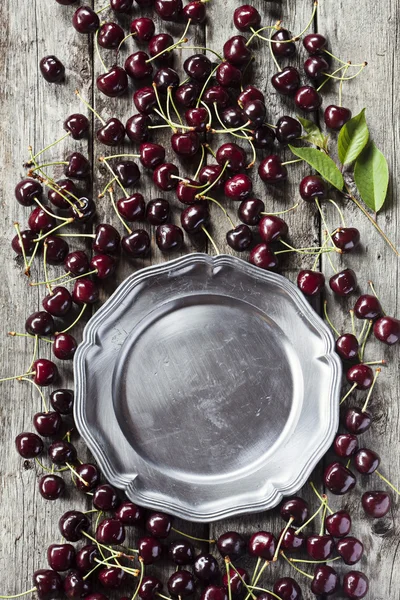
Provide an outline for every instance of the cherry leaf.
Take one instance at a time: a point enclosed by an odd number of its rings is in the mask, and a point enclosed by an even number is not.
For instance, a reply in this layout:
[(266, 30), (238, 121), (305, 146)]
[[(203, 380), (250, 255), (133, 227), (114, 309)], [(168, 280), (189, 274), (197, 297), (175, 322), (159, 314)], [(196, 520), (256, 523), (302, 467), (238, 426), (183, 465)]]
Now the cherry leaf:
[(364, 108), (360, 113), (348, 121), (341, 129), (338, 138), (338, 151), (339, 159), (343, 165), (347, 165), (357, 159), (360, 154), (367, 144), (369, 139), (369, 132), (366, 121)]
[(296, 147), (289, 145), (290, 150), (297, 156), (307, 162), (312, 167), (328, 182), (337, 189), (341, 191), (343, 189), (344, 183), (343, 177), (335, 162), (324, 152), (315, 148)]
[(382, 153), (372, 141), (362, 152), (357, 159), (354, 170), (354, 177), (357, 188), (364, 203), (374, 212), (378, 212), (382, 207), (386, 198), (389, 180), (389, 176), (388, 165), (386, 159)]
[(301, 139), (308, 143), (312, 144), (323, 149), (327, 149), (328, 136), (323, 135), (323, 134), (319, 127), (314, 122), (304, 118), (298, 116), (297, 118), (301, 124), (307, 135), (302, 136)]

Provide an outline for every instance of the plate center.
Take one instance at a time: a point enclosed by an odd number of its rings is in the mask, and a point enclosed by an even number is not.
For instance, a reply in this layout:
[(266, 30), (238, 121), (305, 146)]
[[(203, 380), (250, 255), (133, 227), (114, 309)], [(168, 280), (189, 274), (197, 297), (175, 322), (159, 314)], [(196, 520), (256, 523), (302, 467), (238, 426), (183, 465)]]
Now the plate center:
[(280, 328), (263, 313), (248, 303), (224, 296), (206, 294), (180, 298), (149, 314), (129, 335), (117, 359), (113, 377), (113, 402), (118, 421), (128, 441), (141, 457), (163, 471), (171, 470), (200, 475), (231, 473), (259, 461), (287, 431), (300, 402), (297, 391), (303, 389), (301, 369), (289, 343)]

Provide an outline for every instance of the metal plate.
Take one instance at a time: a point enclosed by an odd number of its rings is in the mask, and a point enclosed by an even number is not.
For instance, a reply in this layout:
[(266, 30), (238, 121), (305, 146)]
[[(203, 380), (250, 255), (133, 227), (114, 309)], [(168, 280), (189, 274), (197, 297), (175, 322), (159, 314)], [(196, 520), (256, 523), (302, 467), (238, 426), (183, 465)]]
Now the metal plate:
[(341, 368), (330, 332), (296, 287), (280, 275), (261, 270), (235, 257), (224, 255), (191, 254), (166, 263), (144, 269), (129, 277), (91, 319), (84, 332), (84, 340), (75, 355), (75, 417), (78, 428), (110, 482), (125, 491), (129, 498), (141, 505), (162, 510), (193, 521), (210, 521), (242, 513), (267, 509), (276, 505), (283, 496), (295, 493), (305, 482), (316, 463), (330, 446), (337, 427)]

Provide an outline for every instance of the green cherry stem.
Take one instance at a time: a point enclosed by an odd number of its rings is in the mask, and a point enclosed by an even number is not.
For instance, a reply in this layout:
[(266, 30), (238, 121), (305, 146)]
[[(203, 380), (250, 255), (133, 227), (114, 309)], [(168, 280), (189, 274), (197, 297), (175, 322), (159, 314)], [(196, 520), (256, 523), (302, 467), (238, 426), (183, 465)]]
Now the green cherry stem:
[(88, 305), (89, 304), (84, 304), (77, 317), (73, 322), (73, 323), (68, 326), (68, 327), (61, 331), (56, 333), (55, 335), (67, 333), (69, 331), (75, 326), (80, 319), (84, 313)]
[(187, 32), (189, 28), (191, 21), (191, 19), (189, 19), (186, 26), (184, 31), (180, 39), (175, 43), (160, 52), (154, 56), (146, 60), (146, 63), (149, 63), (153, 61), (166, 52), (170, 52), (179, 46), (185, 43), (187, 43), (188, 39), (186, 37)]
[(228, 213), (221, 203), (215, 199), (211, 197), (207, 196), (201, 195), (201, 198), (207, 200), (208, 200), (214, 203), (222, 210), (229, 222), (232, 228), (235, 229), (236, 226), (235, 225)]
[(342, 224), (343, 227), (346, 228), (346, 224), (343, 213), (339, 206), (338, 205), (334, 200), (330, 199), (328, 200), (336, 209), (340, 217)]
[(296, 535), (300, 533), (309, 523), (313, 521), (320, 512), (322, 510), (323, 510), (327, 503), (327, 497), (324, 493), (322, 496), (322, 501), (318, 509), (314, 513), (306, 522), (302, 524), (302, 526), (296, 529), (295, 534)]
[(274, 63), (280, 73), (282, 70), (282, 69), (278, 61), (273, 52), (272, 47), (272, 43), (271, 40), (268, 44), (269, 50)]
[(366, 399), (362, 408), (362, 413), (366, 412), (372, 393), (378, 377), (381, 371), (381, 368), (377, 368), (375, 371), (374, 377), (371, 385), (367, 395)]
[[(375, 289), (373, 282), (370, 280), (367, 282), (374, 296), (380, 301)], [(386, 316), (386, 312), (382, 310), (382, 314), (385, 316)]]
[(32, 380), (28, 378), (22, 377), (18, 380), (20, 381), (24, 381), (28, 382), (35, 387), (39, 394), (43, 403), (44, 408), (46, 413), (48, 413), (49, 412), (47, 403), (46, 402), (44, 395), (39, 386)]
[(207, 47), (199, 46), (185, 46), (186, 49), (197, 50), (204, 50), (213, 54), (219, 58), (221, 62), (225, 59), (218, 53), (212, 49)]
[[(228, 161), (226, 161), (223, 168), (217, 178), (207, 187), (202, 191), (201, 195), (199, 193), (199, 196), (206, 194), (216, 185), (223, 175), (227, 167), (228, 163)], [(209, 148), (207, 145), (206, 147), (209, 149)]]
[(216, 540), (214, 539), (208, 539), (195, 537), (181, 531), (173, 527), (170, 529), (176, 533), (183, 536), (196, 541), (212, 544), (216, 543)]
[(39, 242), (48, 237), (48, 236), (53, 234), (61, 228), (67, 225), (72, 223), (75, 219), (72, 217), (70, 217), (58, 225), (48, 232), (40, 236), (33, 241), (38, 242)]
[[(30, 273), (30, 268), (32, 265), (38, 250), (40, 246), (40, 242), (35, 242), (35, 246), (31, 256), (28, 262), (28, 267)], [(39, 235), (43, 234), (42, 233), (42, 230), (41, 229)]]
[(140, 574), (138, 583), (134, 593), (131, 599), (131, 600), (135, 600), (139, 592), (140, 588), (141, 587), (144, 575), (144, 564), (143, 560), (141, 556), (138, 557), (138, 558), (140, 565)]
[(46, 151), (50, 149), (71, 135), (70, 132), (68, 132), (65, 134), (60, 138), (47, 146), (37, 153), (32, 157), (30, 158), (33, 160), (37, 160), (35, 159)]
[[(339, 86), (338, 102), (338, 106), (341, 107), (342, 105), (342, 94), (343, 84), (343, 80), (341, 80)], [(349, 67), (351, 66), (349, 65), (347, 65), (344, 70), (343, 75), (343, 77), (345, 77)]]
[(277, 32), (280, 28), (280, 25), (281, 21), (278, 21), (276, 25), (269, 26), (265, 26), (257, 30), (256, 31), (253, 27), (249, 28), (252, 33), (245, 46), (249, 46), (254, 38), (256, 37), (260, 37), (260, 38), (265, 40), (266, 39), (259, 35), (259, 33), (268, 29), (275, 29)]
[(351, 387), (343, 397), (340, 401), (339, 405), (341, 405), (348, 397), (356, 388), (357, 387), (357, 383), (354, 383)]
[(168, 85), (167, 92), (167, 105), (171, 104), (176, 115), (179, 121), (180, 127), (186, 128), (187, 127), (183, 125), (183, 122), (180, 114), (175, 104), (172, 93), (172, 87)]
[(364, 65), (364, 61), (363, 63), (351, 63), (351, 61), (345, 61), (334, 55), (332, 53), (325, 49), (323, 49), (323, 52), (330, 56), (332, 58), (333, 58), (340, 63), (344, 65), (348, 65), (351, 67), (359, 67)]
[(251, 578), (251, 582), (250, 582), (252, 586), (255, 585), (254, 582), (263, 559), (260, 557), (258, 557), (257, 560), (253, 573)]
[(98, 38), (101, 27), (99, 27), (96, 32), (95, 37), (94, 43), (96, 51), (96, 53), (101, 64), (104, 72), (106, 73), (108, 70), (102, 58), (100, 51), (98, 42)]
[[(325, 73), (321, 73), (324, 75), (328, 78), (338, 80), (342, 82), (351, 80), (357, 77), (363, 70), (367, 65), (366, 61), (354, 75), (348, 77), (342, 76), (343, 77), (338, 77), (333, 74)], [(342, 67), (347, 70), (348, 66), (346, 64), (346, 67)]]
[(201, 156), (199, 164), (197, 169), (193, 177), (193, 178), (196, 182), (201, 169), (202, 169), (205, 157), (205, 149), (203, 144), (201, 144)]
[[(112, 168), (104, 157), (99, 157), (99, 161), (103, 163), (114, 177), (115, 180), (118, 185), (124, 194), (127, 199), (129, 197), (129, 195), (119, 178), (115, 173)], [(110, 187), (109, 184), (107, 187), (107, 191), (110, 192)], [(116, 211), (118, 216), (119, 215), (118, 211)], [(111, 181), (110, 184), (112, 183)]]
[[(12, 337), (24, 337), (31, 338), (31, 339), (35, 338), (35, 335), (33, 335), (26, 333), (22, 333), (13, 331), (9, 331), (11, 332), (8, 332), (8, 335)], [(40, 337), (40, 340), (43, 341), (50, 343), (54, 343), (52, 342), (54, 341), (44, 337)]]
[(34, 363), (36, 359), (38, 348), (38, 344), (39, 336), (37, 335), (35, 335), (34, 347), (32, 359), (28, 369), (27, 368), (26, 374), (29, 374), (31, 371)]
[(24, 262), (25, 272), (24, 270), (25, 275), (29, 276), (30, 274), (29, 263), (28, 263), (26, 254), (21, 234), (20, 229), (19, 223), (18, 222), (14, 222), (14, 227), (16, 231), (18, 238)]
[(12, 599), (21, 597), (34, 592), (38, 589), (35, 587), (34, 587), (29, 590), (22, 592), (18, 594), (10, 595), (0, 595), (0, 598), (3, 599)]
[(336, 561), (341, 559), (341, 556), (323, 560), (315, 561), (316, 560), (297, 559), (291, 558), (289, 559), (290, 563), (295, 563), (316, 564), (322, 564)]
[(287, 558), (284, 552), (282, 550), (281, 554), (282, 556), (288, 564), (289, 564), (298, 572), (304, 576), (310, 579), (313, 579), (313, 576), (300, 569), (294, 564), (293, 564), (291, 560)]
[(299, 203), (297, 202), (291, 207), (287, 209), (281, 211), (275, 212), (261, 212), (260, 214), (264, 216), (264, 215), (269, 216), (276, 216), (288, 213), (289, 212), (296, 209), (299, 205)]
[(196, 104), (196, 108), (198, 108), (202, 102), (202, 98), (205, 91), (209, 82), (219, 66), (219, 64), (217, 64), (212, 70), (210, 74), (207, 78), (201, 90)]
[(337, 336), (340, 337), (340, 333), (332, 323), (328, 315), (327, 308), (327, 304), (328, 304), (327, 300), (324, 300), (323, 308), (324, 310), (324, 315), (327, 322), (330, 327)]
[(356, 333), (355, 322), (354, 313), (354, 309), (350, 309), (349, 312), (351, 321), (352, 333), (357, 340), (358, 338), (358, 337)]
[(228, 600), (232, 600), (231, 580), (230, 573), (230, 560), (228, 556), (226, 556), (224, 560), (225, 560), (225, 565), (227, 577), (228, 591)]
[(43, 211), (50, 216), (56, 219), (56, 220), (65, 221), (69, 221), (69, 218), (63, 217), (51, 212), (36, 198), (34, 198), (34, 200)]
[(285, 527), (281, 533), (280, 537), (278, 541), (274, 555), (272, 559), (272, 562), (276, 562), (278, 559), (279, 554), (281, 545), (283, 541), (285, 535), (287, 531), (290, 527), (294, 520), (294, 517), (290, 517)]
[(362, 345), (360, 351), (360, 360), (362, 361), (364, 356), (366, 344), (368, 338), (372, 328), (373, 322), (372, 320), (369, 320), (367, 329), (366, 330), (362, 343)]
[(247, 590), (248, 591), (248, 595), (246, 598), (246, 600), (249, 596), (255, 600), (256, 596), (250, 589), (248, 586), (248, 585), (240, 574), (237, 569), (233, 564), (232, 562), (229, 562), (229, 567), (233, 569), (238, 576), (241, 581)]
[[(264, 571), (267, 566), (269, 566), (270, 562), (270, 561), (265, 560), (263, 565), (257, 574), (254, 581), (252, 585), (256, 586)], [(251, 591), (249, 586), (247, 584), (246, 587), (249, 592), (245, 599), (246, 600), (250, 597), (254, 598), (254, 596)], [(258, 565), (258, 560), (257, 563)]]
[[(117, 176), (115, 176), (109, 181), (101, 192), (102, 193), (98, 194), (98, 198), (100, 199), (104, 197), (109, 187), (117, 180)], [(106, 162), (105, 164), (107, 164)]]
[(218, 248), (210, 234), (207, 230), (203, 224), (201, 227), (201, 228), (204, 233), (211, 243), (217, 255), (221, 254)]
[(128, 232), (130, 234), (133, 232), (130, 228), (119, 213), (119, 212), (115, 203), (114, 194), (112, 189), (111, 187), (108, 191), (113, 208), (117, 216), (125, 228)]
[(289, 164), (293, 164), (301, 162), (303, 162), (303, 159), (299, 158), (297, 159), (296, 159), (288, 161), (281, 163), (282, 166), (289, 165)]
[[(106, 124), (105, 120), (101, 117), (89, 103), (83, 98), (78, 90), (75, 90), (75, 94), (84, 105), (93, 113), (102, 124), (103, 126)], [(106, 67), (104, 65), (104, 70), (107, 71)]]
[[(311, 480), (310, 482), (310, 486), (315, 494), (319, 499), (322, 503), (324, 500), (324, 495), (321, 495), (316, 488), (313, 482)], [(334, 511), (330, 509), (330, 507), (326, 504), (328, 512), (332, 515)]]
[(322, 536), (324, 532), (325, 526), (325, 521), (327, 509), (326, 504), (324, 501), (323, 508), (324, 506), (321, 518), (320, 534), (318, 535)]
[(375, 470), (375, 472), (380, 478), (382, 480), (392, 489), (396, 492), (396, 494), (400, 496), (400, 490), (397, 488), (385, 477), (377, 470)]
[(90, 485), (83, 477), (79, 475), (72, 465), (67, 462), (66, 461), (66, 466), (67, 466), (71, 473), (71, 477), (73, 480), (72, 475), (72, 474), (77, 478), (87, 487)]
[(282, 600), (282, 598), (271, 591), (271, 590), (255, 586), (250, 585), (249, 588), (256, 591), (259, 591), (270, 594), (272, 596), (278, 600)]
[(326, 77), (319, 87), (318, 87), (316, 91), (319, 92), (325, 84), (339, 72), (343, 70), (348, 65), (344, 65), (335, 70), (329, 77), (324, 74)]

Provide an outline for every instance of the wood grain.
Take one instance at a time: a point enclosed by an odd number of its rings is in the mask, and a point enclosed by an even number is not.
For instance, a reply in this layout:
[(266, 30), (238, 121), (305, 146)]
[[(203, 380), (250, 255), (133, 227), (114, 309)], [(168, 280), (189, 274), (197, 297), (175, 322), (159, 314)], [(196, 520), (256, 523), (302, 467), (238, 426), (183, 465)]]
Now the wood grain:
[[(77, 34), (70, 24), (73, 7), (63, 7), (48, 0), (34, 0), (29, 4), (3, 0), (0, 15), (4, 28), (1, 39), (0, 68), (2, 204), (0, 277), (3, 283), (0, 290), (1, 324), (1, 360), (3, 376), (24, 372), (33, 350), (31, 340), (6, 337), (9, 330), (23, 331), (25, 318), (38, 307), (44, 293), (43, 288), (29, 288), (19, 259), (10, 260), (9, 241), (13, 235), (12, 222), (26, 223), (29, 212), (15, 202), (13, 192), (16, 181), (23, 176), (28, 144), (39, 150), (63, 134), (63, 119), (73, 112), (87, 112), (73, 93), (76, 87), (105, 119), (115, 115), (124, 122), (135, 112), (131, 91), (125, 98), (109, 100), (96, 92), (95, 79), (102, 69), (90, 38)], [(392, 184), (385, 209), (378, 215), (378, 222), (399, 246), (398, 171), (397, 153), (400, 146), (397, 110), (398, 91), (396, 42), (400, 16), (397, 2), (388, 2), (383, 16), (380, 6), (370, 2), (359, 5), (323, 0), (313, 27), (328, 37), (331, 50), (345, 60), (368, 61), (368, 70), (358, 79), (344, 86), (343, 101), (356, 114), (364, 105), (373, 140), (389, 159)], [(0, 565), (3, 575), (1, 593), (17, 593), (30, 588), (32, 571), (46, 567), (46, 547), (60, 538), (56, 521), (64, 511), (73, 507), (87, 510), (91, 503), (69, 485), (67, 495), (57, 503), (45, 502), (38, 492), (36, 482), (42, 471), (31, 461), (22, 461), (13, 448), (16, 433), (32, 429), (32, 416), (40, 407), (37, 393), (27, 383), (2, 383), (0, 432), (1, 446), (0, 528), (3, 533)], [(346, 498), (329, 497), (332, 509), (347, 506), (353, 515), (354, 533), (365, 544), (365, 556), (357, 567), (371, 576), (371, 599), (400, 598), (399, 553), (398, 503), (394, 498), (393, 509), (384, 520), (366, 521), (360, 506), (361, 493), (367, 489), (386, 489), (375, 474), (371, 479), (359, 479), (356, 489)], [(370, 408), (374, 416), (373, 428), (362, 437), (362, 444), (377, 450), (382, 457), (381, 472), (399, 487), (400, 462), (398, 450), (400, 416), (399, 409), (398, 351), (370, 342), (366, 353), (369, 360), (385, 358), (389, 366), (382, 371)], [(373, 279), (387, 314), (400, 314), (398, 260), (361, 213), (350, 202), (339, 199), (347, 224), (360, 228), (363, 250), (333, 261), (338, 268), (349, 266), (357, 272), (360, 291), (367, 292), (367, 280)], [(208, 6), (208, 26), (190, 29), (190, 44), (221, 50), (225, 40), (235, 33), (231, 15), (238, 2), (212, 0)], [(205, 526), (175, 521), (176, 528), (202, 538), (215, 538), (228, 528), (248, 534), (260, 528), (278, 533), (283, 526), (277, 510), (264, 514), (245, 516)], [(93, 135), (89, 142), (65, 141), (45, 154), (46, 160), (58, 160), (76, 148), (89, 155), (95, 177), (89, 191), (95, 199), (110, 178), (97, 159), (105, 154), (138, 152), (130, 142), (118, 149), (104, 149)], [(281, 114), (295, 115), (292, 100), (283, 99), (274, 92), (269, 81), (275, 69), (266, 43), (254, 42), (255, 60), (252, 70), (267, 99), (268, 122), (274, 124)], [(298, 182), (310, 170), (303, 164), (289, 166), (289, 178), (283, 187), (265, 187), (253, 172), (254, 194), (265, 202), (268, 211), (279, 211), (299, 201)], [(271, 24), (279, 19), (294, 32), (299, 32), (310, 17), (313, 2), (251, 0), (262, 15), (263, 24)], [(303, 204), (286, 217), (290, 230), (289, 242), (297, 247), (320, 244), (323, 226), (315, 207)], [(115, 280), (102, 287), (102, 302), (129, 273), (141, 267), (170, 259), (154, 246), (154, 228), (145, 227), (152, 237), (152, 254), (148, 259), (137, 261), (120, 260)], [(56, 54), (68, 68), (65, 85), (49, 85), (38, 74), (39, 59), (46, 54)], [(232, 253), (225, 240), (228, 223), (218, 207), (212, 205), (210, 231), (220, 251)], [(152, 184), (151, 175), (143, 170), (138, 189), (148, 200), (165, 196), (173, 205), (174, 221), (179, 222), (178, 203), (173, 192), (162, 194)], [(338, 301), (327, 291), (329, 312), (336, 327), (343, 331), (350, 326), (346, 312), (355, 300)], [(97, 216), (89, 231), (102, 222), (113, 223), (123, 235), (125, 230), (114, 215), (108, 196), (97, 200)], [(311, 266), (312, 260), (289, 254), (282, 262), (283, 273), (294, 281), (299, 268)], [(281, 563), (270, 566), (261, 582), (270, 588), (277, 577), (294, 573)], [(182, 253), (207, 248), (204, 238), (188, 239)], [(168, 31), (177, 39), (183, 27), (156, 21), (157, 32)], [(338, 216), (330, 205), (323, 209), (327, 224), (333, 230), (338, 224)], [(176, 52), (174, 64), (183, 79), (182, 61), (194, 51), (186, 49)], [(181, 174), (195, 174), (199, 158), (180, 163)], [(60, 365), (63, 387), (72, 386), (72, 367)], [(324, 105), (337, 102), (337, 85), (325, 88)], [(174, 568), (166, 560), (154, 570), (164, 581)], [(40, 259), (32, 270), (32, 280), (44, 278)], [(129, 39), (120, 57), (121, 62), (137, 45)], [(300, 492), (314, 507), (318, 506), (308, 486)], [(225, 203), (230, 216), (236, 221), (237, 203)], [(78, 441), (79, 457), (86, 460), (89, 455), (82, 442)], [(102, 51), (103, 60), (110, 67), (114, 56), (108, 51)], [(86, 247), (90, 251), (90, 244), (75, 239), (70, 248)], [(312, 597), (300, 575), (296, 575), (307, 599)], [(156, 139), (167, 147), (169, 133), (158, 134)], [(42, 356), (51, 357), (50, 348), (43, 343), (39, 349)], [(323, 465), (319, 465), (311, 478), (319, 482)], [(130, 533), (129, 542), (134, 545), (142, 530)], [(327, 276), (332, 270), (325, 257), (321, 265)], [(305, 57), (302, 48), (294, 62), (300, 66)], [(248, 559), (237, 564), (252, 569), (254, 562)], [(384, 24), (385, 34), (377, 35), (377, 23)], [(197, 550), (207, 550), (208, 544), (195, 542)], [(94, 132), (100, 123), (90, 114)], [(214, 149), (221, 140), (206, 139)], [(363, 393), (351, 400), (360, 405)], [(129, 18), (119, 20), (127, 30)], [(283, 156), (290, 161), (290, 152), (285, 150)], [(169, 149), (168, 159), (177, 161)], [(50, 273), (58, 274), (60, 269), (50, 268)]]

